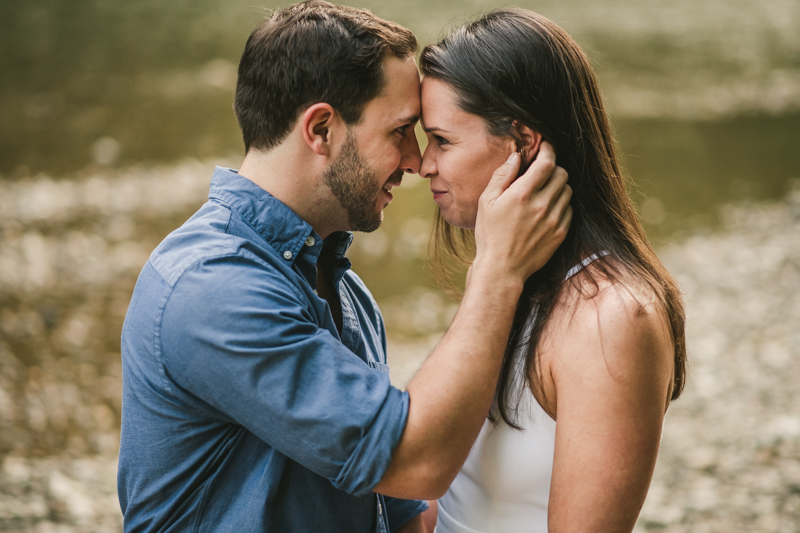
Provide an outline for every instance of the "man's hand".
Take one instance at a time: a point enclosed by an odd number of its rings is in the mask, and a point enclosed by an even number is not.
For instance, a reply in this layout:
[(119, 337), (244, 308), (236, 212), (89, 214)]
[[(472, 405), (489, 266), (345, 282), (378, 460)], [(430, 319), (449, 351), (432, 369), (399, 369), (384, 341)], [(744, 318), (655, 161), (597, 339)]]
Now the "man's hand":
[(562, 168), (556, 166), (553, 146), (543, 140), (537, 156), (526, 172), (515, 180), (520, 166), (520, 155), (514, 152), (505, 164), (496, 170), (480, 199), (475, 231), (477, 253), (473, 269), (485, 266), (500, 276), (510, 276), (523, 282), (546, 263), (565, 238), (572, 218), (572, 208), (569, 203), (573, 191), (567, 183), (567, 172)]

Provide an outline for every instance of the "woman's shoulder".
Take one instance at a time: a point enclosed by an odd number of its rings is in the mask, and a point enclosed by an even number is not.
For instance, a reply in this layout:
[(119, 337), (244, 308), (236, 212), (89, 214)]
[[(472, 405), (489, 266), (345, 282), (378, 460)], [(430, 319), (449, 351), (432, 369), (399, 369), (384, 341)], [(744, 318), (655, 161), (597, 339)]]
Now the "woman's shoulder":
[(608, 275), (609, 269), (592, 263), (567, 282), (558, 303), (549, 317), (542, 344), (542, 359), (556, 386), (560, 376), (593, 382), (610, 379), (619, 383), (630, 382), (651, 374), (671, 375), (674, 350), (671, 331), (663, 302), (654, 288), (634, 274), (617, 268), (614, 276)]
[(573, 334), (583, 335), (597, 333), (601, 330), (607, 333), (630, 333), (630, 328), (655, 328), (668, 327), (668, 321), (664, 300), (656, 286), (610, 257), (604, 257), (588, 264), (564, 282), (561, 292), (548, 320), (548, 329), (566, 330)]

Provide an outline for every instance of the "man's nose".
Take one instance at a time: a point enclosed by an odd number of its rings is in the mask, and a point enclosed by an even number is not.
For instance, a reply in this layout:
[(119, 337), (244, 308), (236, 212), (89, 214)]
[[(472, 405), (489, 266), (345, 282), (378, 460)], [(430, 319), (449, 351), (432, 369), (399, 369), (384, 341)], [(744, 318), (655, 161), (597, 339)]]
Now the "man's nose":
[(402, 150), (400, 164), (400, 168), (404, 173), (415, 174), (419, 173), (422, 160), (420, 148), (413, 128), (404, 138), (401, 146)]

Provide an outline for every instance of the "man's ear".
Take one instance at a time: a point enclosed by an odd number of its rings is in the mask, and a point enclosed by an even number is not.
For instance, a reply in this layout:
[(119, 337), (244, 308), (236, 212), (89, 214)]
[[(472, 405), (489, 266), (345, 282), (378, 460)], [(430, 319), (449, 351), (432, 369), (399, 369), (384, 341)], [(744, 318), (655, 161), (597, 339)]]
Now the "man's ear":
[(522, 167), (529, 165), (535, 158), (538, 153), (543, 138), (542, 134), (522, 124), (518, 121), (514, 121), (512, 127), (515, 131), (515, 136), (517, 140), (518, 147), (521, 157), (521, 163)]
[(305, 142), (317, 155), (328, 156), (332, 155), (332, 143), (338, 135), (341, 119), (332, 107), (326, 103), (317, 103), (305, 110), (300, 119), (300, 124)]

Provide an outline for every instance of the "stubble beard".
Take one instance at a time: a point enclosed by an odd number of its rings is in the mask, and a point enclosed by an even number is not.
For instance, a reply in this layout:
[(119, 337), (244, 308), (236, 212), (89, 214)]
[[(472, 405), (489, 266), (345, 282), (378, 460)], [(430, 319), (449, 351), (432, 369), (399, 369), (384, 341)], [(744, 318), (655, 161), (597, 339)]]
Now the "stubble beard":
[(377, 197), (383, 185), (376, 178), (376, 174), (369, 166), (359, 152), (355, 138), (349, 131), (347, 137), (338, 157), (323, 174), (323, 181), (330, 189), (347, 213), (349, 229), (353, 231), (372, 232), (379, 228), (383, 220), (383, 210), (377, 208)]

